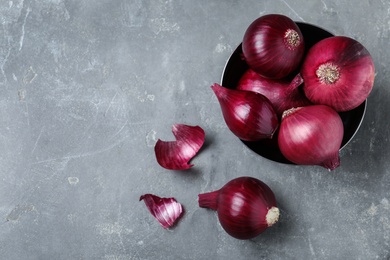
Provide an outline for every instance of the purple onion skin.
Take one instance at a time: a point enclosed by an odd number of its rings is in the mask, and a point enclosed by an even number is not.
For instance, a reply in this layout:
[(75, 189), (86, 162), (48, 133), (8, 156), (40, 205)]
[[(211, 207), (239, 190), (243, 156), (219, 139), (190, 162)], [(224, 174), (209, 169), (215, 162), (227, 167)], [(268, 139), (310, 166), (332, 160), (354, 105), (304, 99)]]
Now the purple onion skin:
[(285, 112), (282, 119), (278, 135), (278, 143), (280, 150), (285, 157), (292, 162), (299, 165), (319, 165), (331, 171), (340, 166), (339, 150), (342, 142), (344, 131), (342, 120), (337, 112), (333, 109), (324, 105), (314, 105), (304, 107), (294, 108)]
[[(304, 41), (302, 33), (296, 23), (287, 16), (276, 14), (269, 14), (261, 17), (252, 22), (247, 29), (243, 38), (242, 47), (243, 55), (249, 67), (264, 77), (276, 79), (280, 79), (288, 76), (295, 70), (297, 69), (301, 62), (304, 54)], [(292, 41), (286, 40), (286, 36), (290, 30), (290, 32), (295, 32), (295, 36)]]
[(182, 124), (174, 124), (172, 127), (172, 131), (177, 141), (163, 141), (159, 139), (157, 141), (154, 148), (157, 161), (161, 167), (171, 170), (185, 170), (190, 168), (195, 165), (188, 163), (199, 151), (204, 143), (205, 137), (205, 133), (203, 129), (199, 126), (193, 126)]
[[(374, 63), (371, 56), (366, 48), (356, 40), (343, 36), (334, 36), (320, 41), (311, 48), (306, 56), (301, 69), (301, 74), (304, 80), (304, 84), (303, 89), (307, 98), (315, 104), (322, 104), (330, 106), (339, 112), (348, 111), (354, 109), (364, 102), (370, 93), (374, 84), (375, 70)], [(323, 69), (321, 74), (320, 66), (323, 65), (326, 69), (326, 64), (332, 64), (335, 69), (332, 77), (327, 77)]]
[(172, 227), (176, 223), (183, 213), (183, 208), (181, 204), (177, 202), (175, 198), (162, 198), (158, 196), (151, 194), (145, 194), (140, 197), (139, 201), (144, 200), (146, 206), (149, 211), (158, 221), (163, 228), (167, 228)]
[[(225, 231), (234, 238), (241, 239), (250, 239), (256, 237), (278, 221), (279, 213), (274, 193), (264, 182), (252, 177), (239, 177), (228, 182), (220, 189), (209, 193), (199, 194), (199, 206), (205, 208), (209, 208), (217, 211), (219, 221)], [(272, 218), (267, 220), (267, 214), (271, 211), (275, 213)]]
[(279, 120), (275, 111), (270, 101), (264, 95), (254, 92), (230, 89), (224, 87), (216, 83), (211, 86), (211, 87), (218, 99), (225, 122), (232, 133), (242, 140), (249, 141), (256, 141), (272, 137), (279, 125)]
[(285, 110), (295, 107), (307, 106), (312, 104), (306, 97), (303, 92), (299, 87), (299, 81), (296, 85), (295, 82), (289, 82), (285, 80), (264, 78), (261, 75), (250, 69), (248, 69), (243, 75), (238, 82), (237, 89), (242, 90), (251, 91), (259, 93), (265, 96), (269, 99), (273, 106), (280, 119)]

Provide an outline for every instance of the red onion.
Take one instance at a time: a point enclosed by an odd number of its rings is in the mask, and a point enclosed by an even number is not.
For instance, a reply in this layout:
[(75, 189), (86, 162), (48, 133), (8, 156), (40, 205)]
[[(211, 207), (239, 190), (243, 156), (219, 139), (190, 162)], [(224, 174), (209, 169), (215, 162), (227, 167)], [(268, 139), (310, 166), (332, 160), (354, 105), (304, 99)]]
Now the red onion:
[(344, 131), (342, 120), (337, 112), (328, 106), (322, 105), (313, 105), (311, 106), (293, 108), (287, 111), (283, 114), (278, 136), (278, 143), (280, 150), (285, 157), (292, 162), (301, 165), (320, 165), (332, 171), (340, 165), (339, 150), (342, 142)]
[(258, 73), (265, 77), (278, 79), (286, 77), (296, 69), (300, 64), (304, 54), (304, 42), (302, 33), (296, 23), (286, 16), (277, 14), (269, 14), (261, 17), (252, 22), (246, 31), (243, 38), (242, 47), (243, 55), (249, 67)]
[(240, 177), (230, 181), (220, 189), (215, 191), (198, 195), (199, 206), (203, 208), (209, 208), (217, 211), (219, 221), (226, 232), (230, 235), (238, 239), (250, 239), (255, 237), (277, 222), (279, 218), (279, 209), (277, 208), (275, 196), (271, 189), (263, 182), (252, 177)]
[(140, 201), (144, 200), (145, 204), (150, 212), (159, 222), (163, 228), (167, 228), (173, 226), (178, 219), (182, 215), (183, 209), (181, 204), (177, 202), (175, 198), (161, 198), (155, 195), (151, 194), (145, 194), (140, 197)]
[(339, 112), (351, 110), (359, 106), (367, 98), (373, 87), (375, 72), (374, 64), (372, 58), (366, 48), (356, 40), (342, 36), (334, 36), (320, 41), (310, 49), (305, 59), (301, 69), (301, 73), (304, 80), (304, 91), (309, 100), (316, 104), (322, 104), (330, 106)]
[(229, 89), (221, 86), (216, 83), (211, 86), (220, 104), (225, 121), (229, 129), (239, 138), (246, 141), (255, 141), (266, 138), (271, 138), (276, 130), (279, 124), (276, 112), (274, 110), (269, 100), (263, 95), (258, 93), (246, 91)]
[(305, 96), (299, 87), (303, 81), (299, 74), (290, 82), (285, 80), (264, 78), (261, 75), (250, 69), (248, 69), (243, 75), (238, 83), (237, 89), (251, 91), (259, 93), (267, 97), (270, 101), (279, 117), (280, 118), (285, 110), (289, 109), (293, 107), (297, 107), (306, 106), (312, 104)]
[(202, 146), (204, 142), (205, 138), (205, 132), (201, 127), (197, 126), (192, 126), (181, 124), (176, 124), (172, 126), (172, 131), (177, 141), (161, 141), (160, 139), (156, 142), (155, 149), (155, 153), (158, 163), (163, 167), (167, 169), (177, 170), (181, 170), (188, 169), (194, 165), (187, 163), (195, 156)]

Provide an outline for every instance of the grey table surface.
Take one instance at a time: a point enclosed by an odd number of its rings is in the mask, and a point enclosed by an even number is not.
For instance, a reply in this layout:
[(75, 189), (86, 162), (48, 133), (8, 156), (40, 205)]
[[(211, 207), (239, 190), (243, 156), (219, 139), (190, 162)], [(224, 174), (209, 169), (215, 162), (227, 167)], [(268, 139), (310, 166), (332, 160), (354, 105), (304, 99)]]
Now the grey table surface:
[[(0, 0), (0, 259), (305, 259), (390, 259), (390, 212), (389, 77), (390, 2), (385, 0), (334, 1), (254, 1), (98, 0)], [(245, 29), (256, 18), (267, 13), (281, 13), (295, 20), (319, 25), (338, 35), (344, 35), (357, 39), (371, 52), (376, 66), (375, 86), (369, 97), (365, 118), (356, 136), (341, 153), (341, 166), (332, 172), (316, 166), (296, 166), (277, 163), (256, 155), (232, 135), (224, 123), (217, 100), (210, 88), (211, 83), (219, 82), (226, 60), (241, 41)], [(244, 175), (256, 177), (267, 183), (274, 190), (281, 212), (280, 222), (257, 238), (245, 241), (234, 239), (225, 233), (219, 223), (215, 212), (198, 207), (197, 197), (199, 193), (218, 189), (229, 180)], [(171, 126), (176, 123), (202, 126), (206, 133), (206, 147), (191, 161), (196, 165), (188, 171), (170, 171), (158, 166), (154, 153), (156, 139), (173, 140)], [(176, 227), (166, 230), (152, 217), (139, 197), (147, 192), (164, 197), (175, 197), (185, 208), (185, 213)]]

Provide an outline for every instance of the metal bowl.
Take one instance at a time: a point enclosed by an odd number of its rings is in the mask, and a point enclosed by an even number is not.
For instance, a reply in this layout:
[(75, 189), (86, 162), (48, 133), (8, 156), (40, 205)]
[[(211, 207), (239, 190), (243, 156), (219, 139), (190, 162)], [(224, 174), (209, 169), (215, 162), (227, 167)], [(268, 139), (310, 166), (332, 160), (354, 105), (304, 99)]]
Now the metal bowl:
[[(221, 80), (221, 85), (227, 88), (235, 89), (239, 80), (248, 68), (248, 66), (242, 58), (242, 43), (235, 50), (229, 58), (224, 68)], [(339, 114), (343, 122), (344, 128), (344, 134), (340, 150), (344, 148), (353, 138), (357, 132), (363, 120), (365, 114), (367, 103), (366, 99), (361, 105), (354, 109), (346, 112), (340, 112)], [(261, 156), (274, 161), (282, 163), (293, 164), (282, 155), (277, 144), (277, 138), (268, 139), (255, 142), (241, 141), (250, 149)], [(319, 27), (309, 24), (300, 22), (296, 22), (304, 37), (305, 41), (305, 53), (312, 46), (320, 40), (333, 36), (333, 34)]]

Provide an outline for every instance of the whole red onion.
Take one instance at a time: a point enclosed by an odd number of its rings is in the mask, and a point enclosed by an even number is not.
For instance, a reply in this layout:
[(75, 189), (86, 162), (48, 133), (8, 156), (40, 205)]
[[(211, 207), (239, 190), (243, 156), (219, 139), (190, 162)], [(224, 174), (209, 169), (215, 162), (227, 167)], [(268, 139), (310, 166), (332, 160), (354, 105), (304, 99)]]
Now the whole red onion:
[(230, 89), (224, 87), (216, 83), (211, 86), (211, 87), (219, 101), (223, 116), (228, 127), (236, 136), (245, 141), (256, 141), (267, 138), (271, 138), (279, 125), (279, 121), (277, 115), (270, 102), (264, 95), (254, 92)]
[(281, 152), (287, 159), (294, 163), (302, 165), (320, 165), (332, 171), (340, 165), (339, 150), (342, 142), (344, 131), (342, 120), (337, 112), (333, 109), (324, 105), (313, 105), (311, 106), (293, 108), (287, 111), (283, 114), (278, 136), (278, 144)]
[(280, 118), (285, 110), (296, 107), (306, 106), (312, 104), (305, 96), (303, 92), (299, 87), (303, 81), (299, 74), (290, 83), (286, 80), (278, 79), (271, 79), (263, 77), (251, 69), (248, 69), (243, 75), (238, 82), (237, 89), (251, 91), (259, 93), (267, 97), (270, 101), (279, 117)]
[(249, 25), (243, 37), (242, 46), (243, 55), (249, 67), (258, 73), (265, 77), (278, 79), (286, 77), (295, 70), (301, 62), (304, 54), (304, 42), (302, 33), (296, 23), (286, 16), (278, 14), (269, 14), (258, 18)]
[(257, 236), (278, 221), (279, 217), (279, 211), (273, 191), (263, 182), (253, 177), (239, 177), (228, 182), (220, 189), (215, 191), (198, 195), (199, 206), (205, 208), (209, 208), (217, 211), (219, 220), (222, 226), (227, 233), (232, 236), (239, 239), (249, 239)]
[(374, 63), (371, 56), (365, 47), (356, 40), (343, 36), (334, 36), (322, 40), (313, 46), (308, 52), (301, 69), (301, 73), (304, 80), (304, 91), (307, 98), (316, 104), (322, 104), (330, 106), (339, 112), (352, 110), (364, 102), (373, 88), (375, 72)]

